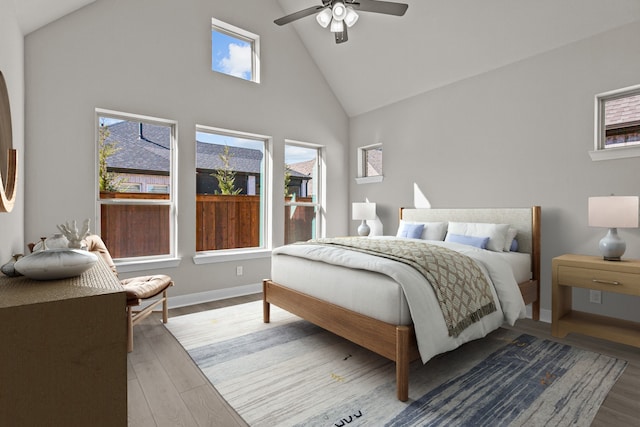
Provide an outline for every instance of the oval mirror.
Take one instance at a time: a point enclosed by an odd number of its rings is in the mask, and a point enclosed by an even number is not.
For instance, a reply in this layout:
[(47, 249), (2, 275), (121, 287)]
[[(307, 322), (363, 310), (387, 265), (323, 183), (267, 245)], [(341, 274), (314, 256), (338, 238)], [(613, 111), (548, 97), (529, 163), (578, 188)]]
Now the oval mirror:
[(0, 72), (0, 212), (10, 212), (13, 208), (15, 202), (17, 178), (18, 174), (17, 165), (17, 150), (13, 149), (12, 142), (11, 114), (7, 87), (2, 72)]

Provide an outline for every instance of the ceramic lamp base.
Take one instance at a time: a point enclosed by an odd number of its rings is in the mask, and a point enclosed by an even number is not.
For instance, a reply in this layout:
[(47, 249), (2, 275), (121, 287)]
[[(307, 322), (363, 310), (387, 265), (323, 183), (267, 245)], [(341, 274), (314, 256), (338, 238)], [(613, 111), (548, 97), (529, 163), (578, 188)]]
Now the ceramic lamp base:
[(607, 234), (600, 240), (599, 247), (604, 260), (611, 261), (620, 261), (622, 256), (626, 249), (626, 245), (625, 241), (618, 236), (616, 228), (610, 228)]
[(358, 234), (361, 236), (368, 236), (370, 232), (370, 227), (367, 225), (366, 220), (362, 220), (362, 222), (358, 228)]

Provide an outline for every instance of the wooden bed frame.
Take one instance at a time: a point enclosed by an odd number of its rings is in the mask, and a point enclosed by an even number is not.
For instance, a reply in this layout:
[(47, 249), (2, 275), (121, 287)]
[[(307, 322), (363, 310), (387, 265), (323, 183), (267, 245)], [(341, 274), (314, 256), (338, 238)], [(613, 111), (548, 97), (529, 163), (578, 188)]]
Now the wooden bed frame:
[[(418, 350), (413, 325), (395, 325), (386, 323), (291, 289), (267, 279), (263, 283), (263, 318), (265, 323), (270, 323), (270, 303), (275, 305), (395, 362), (396, 366), (397, 396), (400, 401), (408, 400), (409, 372), (409, 364), (420, 357)], [(518, 229), (519, 252), (531, 253), (532, 279), (519, 284), (526, 305), (532, 303), (532, 318), (539, 321), (540, 255), (540, 231), (541, 209), (538, 205), (531, 208), (444, 209), (400, 209), (400, 220), (429, 222), (448, 221), (467, 222), (508, 223)]]

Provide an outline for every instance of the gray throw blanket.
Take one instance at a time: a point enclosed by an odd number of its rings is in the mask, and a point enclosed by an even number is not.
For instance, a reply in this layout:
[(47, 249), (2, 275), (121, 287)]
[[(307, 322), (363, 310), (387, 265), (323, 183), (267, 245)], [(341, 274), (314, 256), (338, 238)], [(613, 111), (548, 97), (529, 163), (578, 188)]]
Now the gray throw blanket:
[(337, 246), (398, 261), (414, 268), (423, 275), (432, 286), (443, 314), (449, 336), (456, 337), (466, 328), (484, 316), (497, 310), (491, 292), (490, 286), (483, 272), (473, 259), (458, 252), (419, 240), (383, 240), (355, 237), (345, 238), (331, 238), (311, 240), (302, 244), (311, 244)]

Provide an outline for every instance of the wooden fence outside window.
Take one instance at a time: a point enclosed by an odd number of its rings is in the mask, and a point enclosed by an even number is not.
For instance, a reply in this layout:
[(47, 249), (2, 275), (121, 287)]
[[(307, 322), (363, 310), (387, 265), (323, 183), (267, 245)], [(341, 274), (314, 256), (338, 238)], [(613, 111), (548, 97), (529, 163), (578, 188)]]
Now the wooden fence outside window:
[[(197, 194), (196, 199), (196, 251), (206, 251), (227, 249), (260, 247), (260, 196), (235, 195), (211, 195)], [(118, 204), (101, 204), (101, 235), (114, 258), (122, 258), (170, 254), (170, 207), (165, 205)], [(316, 210), (312, 207), (295, 207), (291, 216), (292, 207), (285, 206), (285, 242), (288, 243), (312, 238), (312, 229)], [(101, 193), (101, 198), (168, 200), (169, 194), (131, 193)], [(298, 198), (297, 201), (311, 202), (311, 198)]]

